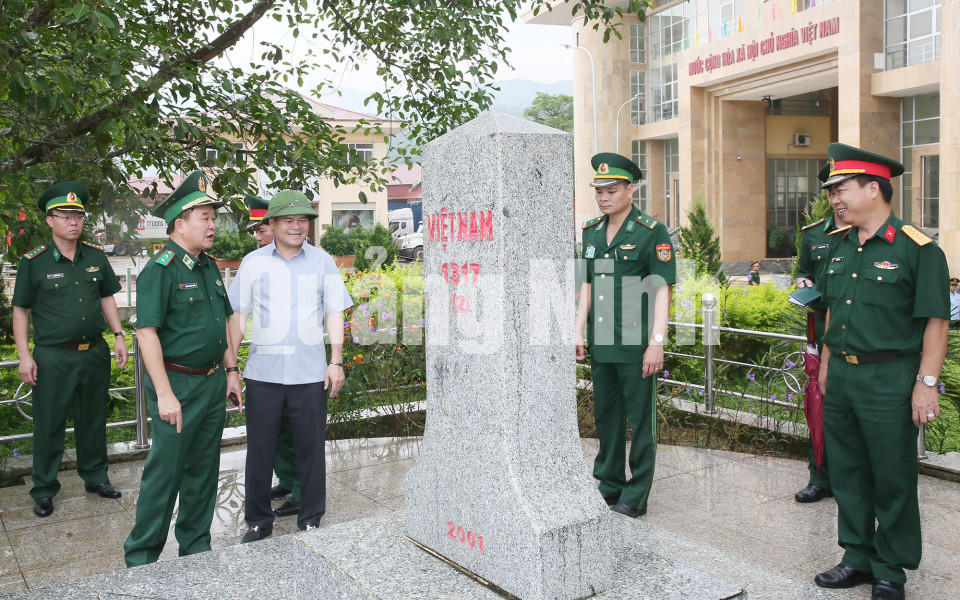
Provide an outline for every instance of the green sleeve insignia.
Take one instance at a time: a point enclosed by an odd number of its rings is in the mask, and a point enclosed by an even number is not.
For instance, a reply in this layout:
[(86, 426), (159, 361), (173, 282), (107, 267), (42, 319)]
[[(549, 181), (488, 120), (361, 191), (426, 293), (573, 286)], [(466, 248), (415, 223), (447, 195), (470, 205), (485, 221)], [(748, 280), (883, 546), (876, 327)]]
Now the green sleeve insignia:
[(659, 222), (659, 221), (645, 214), (641, 213), (637, 218), (637, 222), (641, 223), (641, 224), (650, 229), (654, 229)]
[(584, 229), (586, 229), (598, 224), (599, 223), (603, 220), (603, 217), (598, 217), (584, 223), (582, 227)]
[(914, 226), (909, 224), (905, 224), (900, 228), (904, 233), (919, 246), (923, 246), (933, 241), (932, 239)]
[(801, 231), (804, 231), (808, 229), (812, 228), (825, 222), (827, 218), (822, 218), (801, 228)]
[(42, 253), (46, 250), (46, 245), (42, 245), (35, 248), (28, 252), (25, 256), (28, 260), (31, 260)]
[(162, 253), (155, 258), (154, 261), (162, 266), (166, 266), (170, 264), (171, 260), (174, 258), (175, 254), (172, 250), (167, 249)]

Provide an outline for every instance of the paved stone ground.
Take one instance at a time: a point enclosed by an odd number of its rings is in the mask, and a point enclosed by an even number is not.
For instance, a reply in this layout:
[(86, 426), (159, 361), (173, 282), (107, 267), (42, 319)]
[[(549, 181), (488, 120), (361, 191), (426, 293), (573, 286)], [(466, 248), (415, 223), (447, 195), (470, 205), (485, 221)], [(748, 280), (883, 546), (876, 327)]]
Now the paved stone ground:
[[(832, 498), (814, 505), (797, 505), (791, 496), (807, 482), (804, 462), (663, 445), (658, 450), (656, 480), (644, 522), (679, 535), (683, 542), (676, 551), (686, 553), (683, 562), (748, 589), (750, 600), (805, 597), (867, 600), (869, 585), (846, 591), (823, 592), (809, 588), (812, 575), (837, 563), (842, 552), (836, 545), (836, 505)], [(0, 489), (0, 594), (13, 593), (123, 568), (122, 543), (132, 526), (142, 461), (111, 465), (111, 479), (125, 495), (120, 500), (105, 500), (86, 493), (75, 471), (60, 472), (63, 488), (55, 500), (56, 510), (50, 518), (38, 519), (32, 513), (27, 485)], [(327, 442), (328, 510), (321, 528), (348, 521), (393, 515), (403, 510), (403, 478), (419, 454), (420, 438), (382, 438)], [(920, 495), (924, 532), (924, 558), (919, 570), (910, 574), (906, 593), (911, 600), (956, 598), (960, 584), (960, 488), (959, 484), (920, 476)], [(245, 446), (223, 450), (217, 506), (212, 533), (214, 549), (237, 545), (246, 528), (243, 519)], [(296, 531), (295, 516), (277, 520), (274, 537)], [(596, 441), (584, 439), (584, 457), (589, 466), (596, 452)], [(176, 545), (172, 532), (161, 560), (175, 559)]]

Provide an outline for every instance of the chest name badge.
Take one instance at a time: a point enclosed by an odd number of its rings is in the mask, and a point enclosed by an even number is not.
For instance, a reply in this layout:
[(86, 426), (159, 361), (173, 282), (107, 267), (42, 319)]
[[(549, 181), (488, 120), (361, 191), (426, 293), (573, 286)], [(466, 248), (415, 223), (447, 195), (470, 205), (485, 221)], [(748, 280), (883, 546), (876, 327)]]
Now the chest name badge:
[(594, 258), (596, 253), (596, 249), (591, 243), (586, 249), (584, 256), (585, 258), (590, 259)]
[(839, 257), (833, 257), (831, 260), (832, 263), (839, 263), (843, 261), (843, 257), (841, 256), (837, 256)]
[(63, 273), (54, 273), (52, 274), (47, 274), (46, 277), (49, 281), (49, 279), (55, 279), (62, 278), (66, 275)]
[(825, 249), (829, 248), (829, 244), (822, 244), (818, 245), (814, 245), (812, 246), (812, 250), (816, 250)]
[(891, 263), (888, 261), (883, 261), (881, 262), (874, 262), (874, 266), (881, 269), (889, 270), (893, 270), (898, 269), (899, 265), (895, 263)]
[(198, 288), (198, 284), (194, 282), (195, 283), (191, 283), (179, 284), (179, 289), (183, 290), (190, 289), (194, 289)]
[(656, 245), (656, 255), (658, 260), (662, 262), (669, 262), (672, 257), (672, 245), (668, 243), (664, 243)]

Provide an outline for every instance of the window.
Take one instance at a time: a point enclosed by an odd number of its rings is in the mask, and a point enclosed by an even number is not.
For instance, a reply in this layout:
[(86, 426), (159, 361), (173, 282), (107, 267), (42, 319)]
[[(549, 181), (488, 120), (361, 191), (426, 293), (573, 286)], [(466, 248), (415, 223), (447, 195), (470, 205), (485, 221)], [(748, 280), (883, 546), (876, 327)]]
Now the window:
[[(345, 145), (348, 149), (347, 158), (348, 162), (361, 163), (366, 163), (372, 161), (374, 157), (373, 147), (373, 143), (349, 143)], [(355, 157), (351, 155), (355, 153)]]
[(650, 122), (656, 122), (671, 119), (678, 115), (678, 92), (677, 63), (673, 62), (663, 67), (650, 70), (651, 83), (650, 88), (651, 99), (650, 112)]
[(646, 141), (638, 140), (633, 140), (631, 145), (632, 147), (632, 159), (640, 168), (644, 175), (644, 179), (635, 182), (635, 188), (633, 198), (633, 202), (638, 206), (640, 210), (646, 213), (650, 213), (647, 191), (647, 180), (650, 176), (647, 163), (647, 145)]
[[(902, 148), (901, 161), (905, 168), (905, 172), (900, 178), (900, 216), (906, 221), (914, 221), (912, 201), (913, 197), (912, 148), (918, 146), (935, 145), (940, 143), (940, 95), (937, 93), (903, 98), (901, 104), (901, 144)], [(917, 220), (923, 227), (935, 227), (927, 224), (928, 216), (922, 213)], [(918, 180), (922, 187), (921, 193), (928, 197), (929, 186), (922, 185), (924, 181)]]
[(358, 227), (367, 228), (373, 227), (375, 223), (374, 218), (374, 210), (370, 209), (361, 209), (363, 210), (344, 208), (334, 205), (332, 212), (332, 226), (340, 228), (348, 232)]
[(885, 17), (884, 44), (887, 70), (894, 69), (940, 59), (941, 49), (941, 0), (885, 0)]
[(630, 71), (630, 97), (635, 99), (631, 101), (630, 108), (630, 121), (631, 125), (641, 125), (646, 123), (646, 71)]
[(798, 224), (803, 222), (803, 212), (807, 206), (818, 198), (820, 193), (820, 184), (817, 176), (821, 166), (820, 161), (813, 159), (767, 159), (767, 256), (772, 258), (794, 256), (796, 252), (795, 233)]
[(213, 166), (221, 162), (227, 165), (243, 165), (246, 161), (243, 143), (237, 142), (232, 144), (236, 151), (232, 152), (221, 151), (214, 147), (206, 147), (198, 150), (198, 162), (203, 166)]
[(667, 226), (676, 226), (679, 221), (679, 217), (677, 209), (679, 205), (679, 198), (676, 197), (676, 192), (672, 188), (671, 181), (679, 172), (679, 140), (675, 138), (664, 140), (663, 150), (664, 152), (664, 186), (665, 194), (664, 198), (665, 212), (665, 216), (664, 221)]
[(630, 45), (630, 62), (635, 63), (642, 64), (646, 62), (646, 29), (644, 24), (631, 24), (629, 41)]

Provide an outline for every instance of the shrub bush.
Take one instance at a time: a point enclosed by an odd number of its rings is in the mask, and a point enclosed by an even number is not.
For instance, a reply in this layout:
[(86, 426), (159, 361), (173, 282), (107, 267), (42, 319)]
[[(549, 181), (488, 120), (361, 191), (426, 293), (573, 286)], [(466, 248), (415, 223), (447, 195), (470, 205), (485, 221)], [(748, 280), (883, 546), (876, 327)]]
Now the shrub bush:
[(330, 226), (324, 233), (318, 241), (321, 247), (333, 256), (344, 256), (353, 254), (354, 250), (354, 244), (352, 239), (346, 234), (342, 228)]
[(237, 260), (241, 259), (248, 253), (256, 249), (258, 245), (254, 236), (245, 232), (233, 231), (216, 236), (213, 245), (208, 253), (216, 258), (223, 260)]
[(378, 223), (372, 228), (362, 228), (352, 231), (349, 236), (354, 245), (354, 268), (358, 271), (374, 271), (383, 266), (387, 267), (391, 266), (396, 262), (397, 254), (397, 247), (392, 238), (392, 232), (386, 227)]

